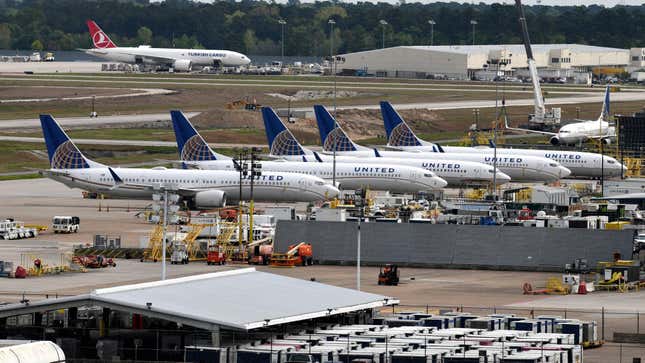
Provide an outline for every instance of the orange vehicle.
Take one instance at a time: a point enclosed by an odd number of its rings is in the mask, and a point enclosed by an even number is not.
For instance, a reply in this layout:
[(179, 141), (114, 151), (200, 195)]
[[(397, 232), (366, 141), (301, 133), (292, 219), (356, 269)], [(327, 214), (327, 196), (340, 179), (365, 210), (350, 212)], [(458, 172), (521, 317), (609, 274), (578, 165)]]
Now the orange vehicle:
[(288, 251), (283, 254), (272, 253), (271, 258), (270, 265), (274, 267), (287, 267), (302, 266), (313, 265), (313, 249), (311, 244), (303, 242), (294, 245), (290, 245)]
[(536, 219), (532, 216), (532, 212), (529, 208), (525, 207), (518, 212), (518, 220), (522, 221), (527, 220), (531, 220)]
[(214, 245), (210, 246), (209, 246), (208, 250), (207, 259), (207, 265), (222, 265), (226, 263), (226, 256), (223, 252), (220, 246)]
[(292, 256), (296, 258), (296, 265), (306, 266), (309, 265), (313, 265), (313, 252), (312, 245), (308, 243), (302, 242), (295, 245), (290, 245), (287, 254)]
[(273, 245), (266, 244), (264, 245), (257, 245), (253, 247), (253, 252), (249, 260), (249, 264), (264, 265), (268, 265), (273, 253)]

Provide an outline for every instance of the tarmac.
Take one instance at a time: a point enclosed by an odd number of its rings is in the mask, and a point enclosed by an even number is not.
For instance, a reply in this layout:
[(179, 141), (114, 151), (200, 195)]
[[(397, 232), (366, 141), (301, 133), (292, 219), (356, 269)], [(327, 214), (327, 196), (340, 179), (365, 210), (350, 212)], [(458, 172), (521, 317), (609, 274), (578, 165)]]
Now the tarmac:
[[(361, 290), (396, 297), (402, 302), (395, 311), (437, 311), (442, 308), (461, 309), (478, 314), (509, 312), (522, 316), (545, 314), (600, 321), (602, 307), (607, 311), (605, 326), (606, 339), (611, 340), (614, 331), (627, 332), (645, 331), (645, 315), (636, 320), (636, 312), (645, 312), (645, 291), (624, 293), (598, 292), (587, 295), (554, 296), (544, 295), (522, 295), (522, 283), (529, 282), (535, 286), (543, 286), (549, 277), (560, 277), (558, 273), (401, 268), (400, 286), (381, 286), (377, 284), (378, 267), (361, 267)], [(57, 242), (65, 251), (74, 245), (91, 243), (94, 234), (122, 235), (123, 246), (138, 246), (152, 229), (152, 225), (135, 217), (137, 211), (149, 204), (148, 201), (102, 200), (83, 199), (80, 193), (48, 179), (0, 181), (0, 195), (4, 195), (0, 217), (12, 217), (30, 224), (50, 225), (53, 215), (78, 215), (81, 219), (81, 231), (77, 234), (53, 234), (50, 230), (31, 240), (0, 242), (0, 255), (19, 254), (41, 244), (48, 247), (50, 241)], [(97, 288), (158, 280), (161, 272), (161, 263), (118, 259), (116, 267), (35, 277), (24, 279), (0, 279), (0, 302), (16, 302), (25, 297), (33, 301), (46, 298), (87, 293)], [(349, 288), (356, 288), (356, 267), (318, 265), (288, 269), (257, 266), (263, 271)], [(611, 346), (586, 352), (585, 362), (589, 363), (614, 361), (622, 349), (625, 359), (637, 356), (645, 351), (642, 345)], [(168, 278), (244, 267), (249, 265), (209, 266), (202, 262), (193, 262), (187, 265), (167, 265)]]

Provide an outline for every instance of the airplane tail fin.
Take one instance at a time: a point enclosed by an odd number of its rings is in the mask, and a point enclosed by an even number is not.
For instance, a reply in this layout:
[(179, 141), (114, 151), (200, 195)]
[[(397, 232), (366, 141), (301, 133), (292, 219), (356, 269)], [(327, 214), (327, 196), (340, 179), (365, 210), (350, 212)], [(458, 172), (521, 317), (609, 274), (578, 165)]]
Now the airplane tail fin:
[(103, 165), (92, 161), (86, 158), (75, 145), (60, 126), (51, 115), (45, 114), (40, 116), (41, 125), (48, 153), (51, 169), (80, 169), (103, 166)]
[(271, 107), (262, 107), (262, 115), (265, 127), (265, 130), (271, 155), (281, 156), (290, 155), (303, 155), (307, 154), (305, 150), (292, 133), (287, 128)]
[(601, 120), (608, 121), (611, 115), (610, 114), (610, 88), (609, 84), (606, 88), (605, 94), (602, 107), (600, 118)]
[(419, 146), (423, 144), (421, 140), (417, 137), (411, 129), (389, 102), (381, 101), (380, 106), (386, 132), (388, 146)]
[(321, 143), (324, 151), (328, 152), (339, 151), (347, 151), (368, 150), (370, 149), (355, 144), (338, 124), (336, 121), (323, 105), (314, 105), (314, 111), (321, 139)]
[(88, 27), (91, 39), (95, 48), (102, 49), (109, 48), (113, 48), (117, 47), (116, 45), (100, 27), (99, 27), (93, 20), (89, 19), (85, 21)]
[(170, 112), (181, 161), (200, 161), (230, 159), (229, 157), (214, 152), (185, 116), (182, 111), (176, 110), (169, 111)]

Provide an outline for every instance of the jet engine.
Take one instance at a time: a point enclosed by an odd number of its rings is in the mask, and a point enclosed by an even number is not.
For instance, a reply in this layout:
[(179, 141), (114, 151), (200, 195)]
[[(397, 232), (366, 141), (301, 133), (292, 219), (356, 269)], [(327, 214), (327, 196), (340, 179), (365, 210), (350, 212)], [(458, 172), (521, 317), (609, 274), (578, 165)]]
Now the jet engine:
[(195, 194), (192, 201), (193, 202), (191, 207), (194, 207), (198, 209), (204, 209), (224, 207), (226, 204), (226, 195), (224, 191), (218, 190), (209, 190), (205, 191), (201, 191)]
[(551, 137), (549, 141), (550, 141), (551, 145), (555, 146), (560, 145), (560, 140), (558, 136), (554, 136), (552, 137)]
[(180, 72), (190, 72), (192, 68), (192, 63), (190, 60), (184, 59), (179, 59), (174, 62), (173, 65), (174, 70)]
[(605, 145), (610, 145), (611, 143), (611, 139), (609, 138), (605, 138), (601, 139), (601, 142)]

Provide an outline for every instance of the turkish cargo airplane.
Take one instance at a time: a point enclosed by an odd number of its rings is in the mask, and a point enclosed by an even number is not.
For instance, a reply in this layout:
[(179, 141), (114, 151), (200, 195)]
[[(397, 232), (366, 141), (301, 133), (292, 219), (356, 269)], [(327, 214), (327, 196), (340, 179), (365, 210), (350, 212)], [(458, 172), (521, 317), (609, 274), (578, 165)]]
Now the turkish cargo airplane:
[[(92, 161), (83, 155), (51, 115), (41, 115), (40, 119), (51, 167), (42, 174), (67, 186), (119, 198), (150, 199), (155, 192), (163, 189), (175, 192), (192, 208), (203, 209), (215, 208), (225, 206), (228, 199), (239, 200), (240, 192), (240, 172), (203, 170), (169, 169), (158, 167), (150, 169), (138, 168), (114, 168)], [(312, 202), (335, 197), (340, 192), (337, 188), (314, 176), (294, 173), (265, 172), (254, 178), (254, 200), (269, 202)], [(250, 189), (250, 177), (243, 177), (243, 199), (249, 199)]]
[[(445, 187), (447, 182), (433, 173), (424, 169), (381, 162), (377, 164), (369, 165), (359, 162), (352, 163), (337, 163), (336, 168), (336, 175), (335, 180), (339, 189), (346, 190), (354, 190), (362, 188), (368, 188), (372, 190), (385, 190), (395, 193), (413, 193), (429, 191)], [(171, 111), (171, 116), (182, 163), (202, 169), (235, 171), (238, 167), (237, 162), (213, 151), (181, 111)], [(334, 180), (333, 164), (327, 163), (315, 163), (299, 161), (261, 161), (261, 171), (289, 173), (298, 173), (316, 176), (328, 181)]]
[(109, 61), (136, 64), (160, 65), (168, 67), (181, 72), (190, 72), (193, 66), (231, 67), (247, 65), (252, 61), (243, 54), (226, 50), (187, 49), (165, 48), (154, 48), (144, 45), (137, 47), (118, 47), (98, 25), (92, 20), (86, 20), (87, 26), (95, 48), (84, 50), (85, 53), (105, 59)]
[[(538, 149), (521, 149), (497, 148), (497, 153), (500, 158), (509, 155), (543, 157), (556, 161), (571, 171), (571, 177), (578, 178), (594, 178), (619, 176), (628, 169), (614, 158), (596, 153)], [(472, 153), (479, 154), (483, 152), (492, 153), (493, 149), (485, 148), (442, 146), (423, 140), (416, 136), (410, 127), (392, 106), (389, 102), (380, 102), (387, 138), (387, 146), (406, 151), (423, 151), (443, 153), (450, 156), (454, 153)]]
[[(493, 168), (481, 163), (474, 162), (450, 160), (412, 159), (379, 158), (372, 150), (372, 154), (368, 157), (337, 156), (337, 173), (342, 164), (348, 164), (356, 167), (386, 164), (419, 168), (435, 174), (446, 181), (449, 186), (462, 186), (489, 185), (494, 180)], [(318, 165), (327, 165), (326, 169), (333, 168), (333, 157), (329, 155), (319, 154), (302, 146), (271, 108), (263, 107), (262, 113), (270, 151), (270, 156), (289, 160), (318, 161)], [(501, 184), (508, 182), (511, 178), (498, 170), (496, 178), (496, 183)]]
[(494, 168), (495, 167), (516, 182), (550, 182), (569, 176), (571, 171), (557, 162), (543, 157), (500, 155), (498, 154), (496, 159), (493, 152), (488, 149), (481, 150), (477, 153), (447, 153), (416, 151), (411, 152), (401, 151), (380, 151), (367, 148), (354, 143), (324, 107), (320, 105), (315, 105), (314, 109), (324, 151), (329, 154), (336, 150), (336, 154), (348, 156), (380, 156), (389, 158), (408, 159), (429, 159), (437, 162), (445, 160), (479, 162)]

